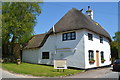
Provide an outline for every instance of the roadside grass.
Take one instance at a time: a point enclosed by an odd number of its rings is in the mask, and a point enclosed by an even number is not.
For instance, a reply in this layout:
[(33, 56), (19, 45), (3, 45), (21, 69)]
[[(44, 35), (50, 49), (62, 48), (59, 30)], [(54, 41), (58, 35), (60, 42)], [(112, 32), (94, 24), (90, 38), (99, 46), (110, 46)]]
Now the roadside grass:
[(83, 71), (83, 70), (69, 69), (68, 69), (63, 72), (62, 73), (62, 69), (60, 72), (57, 72), (57, 70), (55, 70), (53, 66), (39, 65), (37, 64), (23, 63), (19, 65), (18, 65), (14, 63), (2, 63), (2, 68), (7, 70), (13, 72), (21, 74), (26, 74), (34, 76), (45, 77), (54, 77), (63, 76), (67, 76), (79, 73)]

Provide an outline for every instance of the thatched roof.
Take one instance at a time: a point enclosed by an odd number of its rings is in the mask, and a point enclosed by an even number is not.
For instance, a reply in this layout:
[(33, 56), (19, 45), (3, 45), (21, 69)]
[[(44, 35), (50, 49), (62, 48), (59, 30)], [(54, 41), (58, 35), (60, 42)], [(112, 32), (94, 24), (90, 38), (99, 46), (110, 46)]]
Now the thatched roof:
[(29, 41), (25, 47), (25, 49), (36, 48), (40, 47), (41, 45), (42, 47), (42, 43), (45, 38), (46, 34), (45, 32), (45, 34), (41, 34), (33, 36)]
[[(80, 11), (74, 8), (73, 8), (66, 14), (56, 23), (54, 27), (55, 27), (55, 31), (56, 33), (61, 32), (69, 31), (74, 30), (86, 29), (94, 32), (98, 34), (106, 37), (110, 40), (111, 40), (111, 38), (109, 34), (108, 35), (107, 31), (104, 30), (98, 23), (94, 21), (88, 16), (84, 14)], [(52, 28), (51, 27), (50, 31), (54, 30)]]
[[(68, 31), (75, 30), (86, 29), (96, 33), (103, 36), (107, 38), (111, 41), (111, 37), (110, 36), (107, 32), (107, 31), (104, 30), (98, 23), (94, 21), (88, 16), (84, 14), (80, 11), (74, 8), (73, 8), (67, 13), (54, 25), (55, 33), (58, 33)], [(28, 43), (26, 47), (27, 48), (33, 48), (42, 47), (50, 34), (53, 33), (53, 26), (48, 32), (47, 34), (42, 34), (33, 36), (33, 37)]]

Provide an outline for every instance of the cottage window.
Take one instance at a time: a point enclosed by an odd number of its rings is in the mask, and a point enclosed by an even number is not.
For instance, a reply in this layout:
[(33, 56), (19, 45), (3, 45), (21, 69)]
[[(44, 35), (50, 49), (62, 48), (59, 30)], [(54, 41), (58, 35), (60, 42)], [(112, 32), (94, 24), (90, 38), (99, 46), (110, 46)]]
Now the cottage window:
[(101, 51), (101, 60), (104, 59), (104, 53), (105, 52)]
[(76, 39), (76, 35), (75, 32), (70, 32), (68, 33), (64, 33), (63, 36), (63, 41), (70, 40), (75, 40)]
[(93, 35), (89, 33), (88, 34), (88, 40), (93, 40)]
[(71, 35), (71, 39), (74, 40), (76, 39), (76, 35), (75, 32), (72, 32)]
[(95, 59), (94, 58), (94, 54), (93, 50), (90, 50), (88, 51), (89, 55), (89, 60)]
[(103, 37), (100, 36), (100, 43), (103, 43)]
[(69, 33), (67, 33), (67, 39), (70, 40), (71, 38), (71, 34)]
[(49, 59), (49, 52), (42, 52), (42, 59)]
[(65, 34), (67, 33), (63, 34), (63, 40), (67, 40), (67, 34)]

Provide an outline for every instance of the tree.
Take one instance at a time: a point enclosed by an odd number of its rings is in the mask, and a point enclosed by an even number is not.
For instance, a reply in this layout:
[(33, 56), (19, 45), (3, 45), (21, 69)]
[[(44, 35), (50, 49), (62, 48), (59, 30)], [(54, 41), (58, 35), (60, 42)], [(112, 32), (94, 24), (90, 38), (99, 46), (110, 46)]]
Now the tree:
[(115, 58), (113, 59), (118, 58), (118, 45), (116, 41), (112, 41), (111, 44), (111, 51), (112, 55), (111, 53), (112, 58)]
[(2, 3), (2, 36), (3, 46), (6, 45), (7, 45), (8, 48), (8, 43), (10, 43), (12, 48), (13, 51), (13, 49), (14, 43), (18, 43), (23, 45), (23, 44), (27, 42), (34, 33), (34, 27), (36, 23), (36, 16), (40, 14), (41, 12), (41, 10), (38, 2), (6, 2)]
[(120, 32), (116, 32), (114, 38), (113, 36), (114, 41), (112, 42), (111, 43), (111, 47), (113, 51), (114, 49), (114, 53), (116, 50), (118, 54), (118, 58), (120, 58)]

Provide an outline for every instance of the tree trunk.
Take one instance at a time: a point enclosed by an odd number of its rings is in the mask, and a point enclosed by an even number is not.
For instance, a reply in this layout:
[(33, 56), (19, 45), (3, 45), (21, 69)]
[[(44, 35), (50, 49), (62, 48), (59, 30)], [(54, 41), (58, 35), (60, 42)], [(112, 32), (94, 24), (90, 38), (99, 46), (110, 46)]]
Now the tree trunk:
[(14, 55), (13, 52), (14, 51), (13, 48), (14, 50), (14, 45), (16, 37), (13, 35), (13, 37), (11, 41), (11, 54)]

